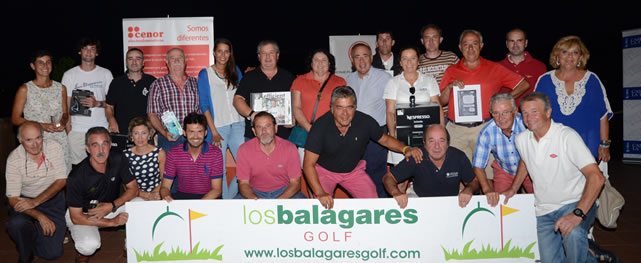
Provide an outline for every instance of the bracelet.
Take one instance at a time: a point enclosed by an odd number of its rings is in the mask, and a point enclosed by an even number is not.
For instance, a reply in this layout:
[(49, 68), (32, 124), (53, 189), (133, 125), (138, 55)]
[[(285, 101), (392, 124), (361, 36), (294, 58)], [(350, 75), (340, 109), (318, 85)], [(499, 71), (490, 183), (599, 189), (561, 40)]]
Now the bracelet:
[(404, 156), (406, 154), (406, 150), (411, 146), (405, 146), (402, 148), (402, 152)]
[(114, 213), (116, 212), (117, 208), (117, 206), (116, 206), (114, 201), (112, 201), (111, 200), (112, 208), (111, 212)]
[(599, 146), (599, 147), (604, 148), (609, 148), (611, 144), (611, 140), (607, 139), (608, 140), (601, 140)]
[(247, 120), (251, 120), (252, 113), (253, 114), (256, 112), (253, 110), (251, 110), (247, 116), (245, 117)]

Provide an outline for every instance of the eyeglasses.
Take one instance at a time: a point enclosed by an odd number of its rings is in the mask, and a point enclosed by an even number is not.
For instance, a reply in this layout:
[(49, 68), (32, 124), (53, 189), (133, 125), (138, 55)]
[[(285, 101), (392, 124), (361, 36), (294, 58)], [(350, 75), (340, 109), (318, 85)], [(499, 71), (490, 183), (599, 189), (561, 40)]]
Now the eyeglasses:
[(416, 102), (415, 104), (415, 97), (414, 95), (416, 90), (413, 86), (409, 88), (409, 90), (411, 94), (411, 96), (409, 98), (410, 103), (410, 107), (411, 107), (415, 106)]
[(39, 177), (47, 177), (48, 175), (49, 166), (49, 162), (48, 158), (44, 157), (44, 161), (43, 159), (45, 171), (44, 176), (39, 172), (39, 166), (37, 165), (35, 170), (32, 171), (28, 169), (28, 167), (27, 162), (29, 157), (27, 156), (26, 155), (24, 164), (25, 176), (28, 177), (32, 178)]
[(505, 111), (501, 112), (491, 112), (491, 115), (494, 117), (506, 117), (511, 116), (509, 115), (513, 113), (513, 111)]

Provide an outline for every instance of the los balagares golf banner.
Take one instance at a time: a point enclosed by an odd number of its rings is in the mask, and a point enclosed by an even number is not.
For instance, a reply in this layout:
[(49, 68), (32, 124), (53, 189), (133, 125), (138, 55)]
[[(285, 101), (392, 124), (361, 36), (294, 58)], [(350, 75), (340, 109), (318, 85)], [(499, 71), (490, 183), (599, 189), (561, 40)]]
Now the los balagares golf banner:
[(407, 207), (401, 210), (394, 199), (336, 199), (334, 209), (326, 210), (316, 199), (294, 200), (211, 200), (130, 202), (125, 206), (130, 218), (126, 226), (128, 262), (380, 262), (535, 262), (539, 257), (533, 195), (516, 195), (505, 205), (502, 200), (495, 208), (488, 205), (485, 196), (474, 196), (465, 208), (459, 208), (457, 197), (411, 198)]

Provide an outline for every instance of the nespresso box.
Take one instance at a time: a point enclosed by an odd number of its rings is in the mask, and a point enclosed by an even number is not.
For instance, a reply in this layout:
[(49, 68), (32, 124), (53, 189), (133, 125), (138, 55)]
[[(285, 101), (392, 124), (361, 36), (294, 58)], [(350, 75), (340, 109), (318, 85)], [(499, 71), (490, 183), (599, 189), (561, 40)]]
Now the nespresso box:
[(419, 147), (423, 145), (423, 134), (426, 127), (430, 124), (437, 124), (440, 122), (439, 107), (436, 103), (422, 104), (417, 104), (411, 108), (409, 104), (400, 103), (396, 105), (397, 138), (401, 141), (410, 146)]

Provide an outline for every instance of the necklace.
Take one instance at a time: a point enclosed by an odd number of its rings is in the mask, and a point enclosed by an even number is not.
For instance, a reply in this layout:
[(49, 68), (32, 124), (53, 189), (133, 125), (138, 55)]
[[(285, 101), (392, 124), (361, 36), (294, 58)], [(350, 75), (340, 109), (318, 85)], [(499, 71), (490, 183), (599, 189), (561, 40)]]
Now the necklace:
[(215, 68), (214, 68), (213, 72), (214, 70), (215, 73), (218, 78), (219, 76), (219, 78), (224, 80), (225, 78), (226, 80), (225, 76), (221, 76)]
[(41, 84), (37, 83), (37, 81), (35, 80), (33, 81), (32, 81), (35, 86), (39, 88), (47, 88), (51, 87), (52, 83), (52, 81), (50, 80), (48, 80)]

